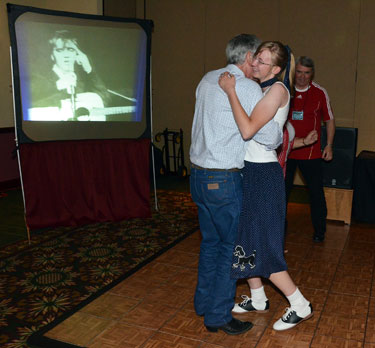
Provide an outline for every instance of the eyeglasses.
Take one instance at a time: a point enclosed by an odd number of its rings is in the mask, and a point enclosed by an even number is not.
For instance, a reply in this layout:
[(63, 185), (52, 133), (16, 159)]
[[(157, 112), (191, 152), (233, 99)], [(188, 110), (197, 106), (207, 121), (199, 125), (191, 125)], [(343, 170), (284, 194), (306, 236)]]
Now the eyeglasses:
[(266, 63), (261, 60), (260, 58), (256, 57), (255, 58), (254, 56), (253, 61), (258, 61), (258, 62), (260, 65), (273, 66), (273, 64)]

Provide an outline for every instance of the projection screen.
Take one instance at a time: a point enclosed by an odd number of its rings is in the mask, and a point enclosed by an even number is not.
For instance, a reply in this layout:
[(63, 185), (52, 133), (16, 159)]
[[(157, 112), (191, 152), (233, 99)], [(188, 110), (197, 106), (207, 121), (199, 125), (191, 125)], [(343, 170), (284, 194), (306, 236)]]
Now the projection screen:
[(11, 44), (16, 127), (19, 143), (29, 142), (86, 139), (105, 139), (150, 137), (150, 54), (152, 22), (147, 20), (127, 19), (62, 12), (7, 4)]

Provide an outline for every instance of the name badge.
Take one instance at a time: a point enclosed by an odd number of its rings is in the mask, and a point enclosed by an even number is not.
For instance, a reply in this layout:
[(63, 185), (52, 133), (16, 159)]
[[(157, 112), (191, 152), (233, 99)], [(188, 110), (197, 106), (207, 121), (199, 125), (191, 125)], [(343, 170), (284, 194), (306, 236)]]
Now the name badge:
[(293, 111), (292, 114), (292, 120), (303, 120), (303, 111)]

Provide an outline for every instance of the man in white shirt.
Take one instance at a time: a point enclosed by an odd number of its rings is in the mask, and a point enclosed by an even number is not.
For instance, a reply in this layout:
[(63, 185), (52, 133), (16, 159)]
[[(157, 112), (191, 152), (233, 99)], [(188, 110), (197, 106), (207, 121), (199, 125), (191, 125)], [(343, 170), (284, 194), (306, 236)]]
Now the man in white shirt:
[[(192, 198), (198, 207), (198, 213), (202, 238), (198, 271), (198, 281), (194, 301), (196, 313), (204, 316), (204, 324), (209, 332), (217, 332), (219, 329), (230, 335), (242, 334), (252, 328), (252, 323), (238, 320), (232, 317), (231, 313), (234, 303), (236, 281), (230, 278), (230, 271), (242, 200), (242, 181), (241, 170), (244, 165), (245, 147), (246, 143), (243, 139), (235, 122), (227, 96), (217, 83), (221, 72), (227, 71), (236, 77), (236, 91), (241, 103), (248, 115), (263, 95), (258, 84), (251, 80), (253, 55), (261, 41), (253, 35), (241, 34), (230, 40), (227, 46), (226, 51), (228, 65), (224, 68), (206, 73), (197, 88), (195, 111), (192, 129), (192, 139), (190, 151), (191, 171), (190, 181)], [(263, 144), (269, 149), (275, 149), (282, 143), (282, 133), (277, 123), (272, 120), (263, 127), (252, 139)]]

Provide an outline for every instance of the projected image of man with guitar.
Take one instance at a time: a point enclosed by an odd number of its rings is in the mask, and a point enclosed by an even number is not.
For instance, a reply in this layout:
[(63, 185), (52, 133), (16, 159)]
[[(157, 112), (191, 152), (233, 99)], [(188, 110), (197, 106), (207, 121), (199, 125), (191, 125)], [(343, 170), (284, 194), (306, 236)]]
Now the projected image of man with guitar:
[(135, 106), (113, 107), (109, 107), (111, 99), (111, 95), (100, 78), (95, 72), (87, 56), (79, 47), (77, 39), (67, 30), (61, 30), (55, 32), (54, 36), (49, 41), (52, 47), (51, 55), (52, 67), (44, 76), (40, 76), (35, 79), (31, 90), (32, 98), (32, 107), (29, 111), (29, 120), (72, 121), (106, 121), (106, 115), (113, 114), (120, 114), (134, 112)]

